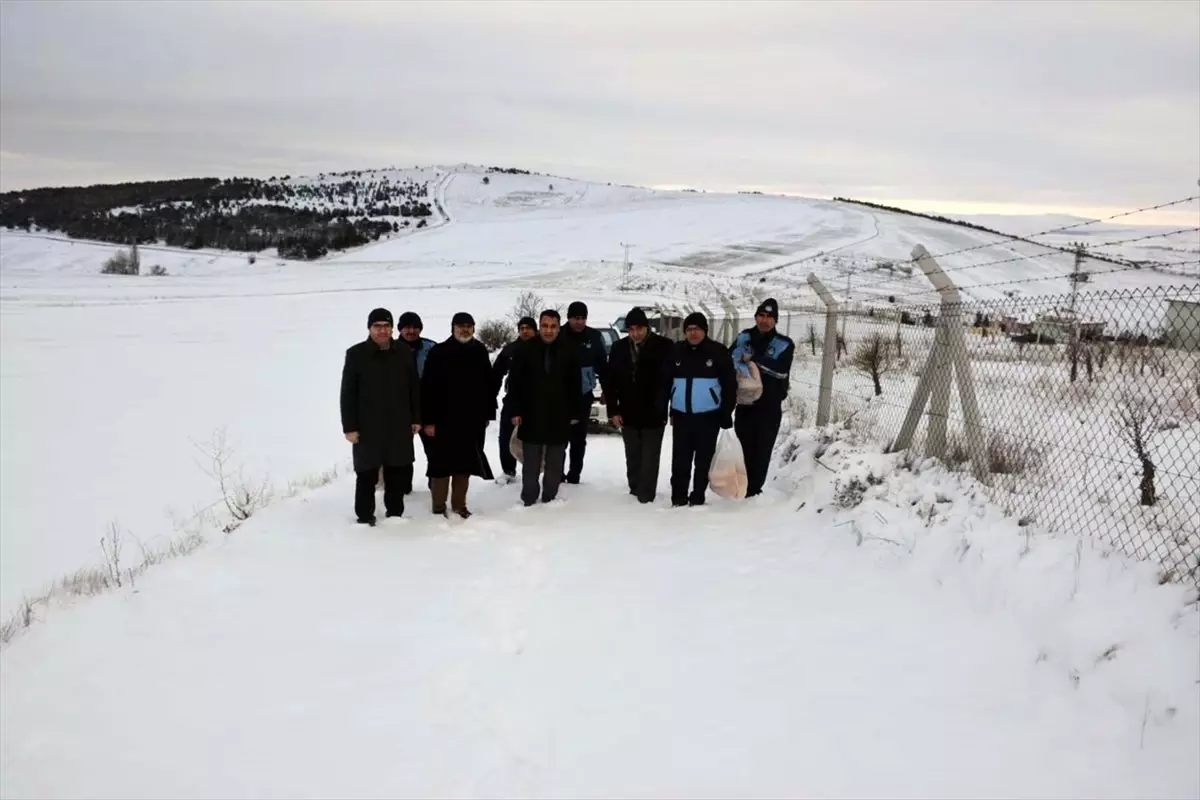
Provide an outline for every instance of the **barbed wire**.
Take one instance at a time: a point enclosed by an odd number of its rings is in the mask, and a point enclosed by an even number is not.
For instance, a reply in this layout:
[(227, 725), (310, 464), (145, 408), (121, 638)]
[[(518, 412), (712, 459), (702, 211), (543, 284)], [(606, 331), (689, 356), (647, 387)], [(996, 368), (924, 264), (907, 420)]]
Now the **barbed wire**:
[[(971, 291), (986, 288), (1059, 280), (1067, 278), (1070, 276), (1041, 276), (980, 284), (964, 287), (958, 287), (959, 291)], [(1094, 270), (1086, 273), (1088, 277), (1134, 271), (1149, 268), (1153, 265), (1140, 264), (1135, 266), (1125, 266), (1108, 270)], [(931, 288), (895, 295), (897, 299), (934, 293), (938, 291)], [(1176, 263), (1176, 265), (1200, 265), (1200, 259)]]
[[(1122, 212), (1106, 217), (1080, 222), (1023, 235), (986, 231), (976, 228), (978, 232), (1004, 237), (1011, 241), (1019, 241), (1053, 250), (1063, 250), (1060, 246), (1052, 245), (1028, 240), (1035, 237), (1059, 233), (1138, 214), (1172, 207), (1200, 199), (1200, 194), (1145, 207)], [(1005, 244), (1008, 242), (991, 242), (933, 255), (934, 258), (941, 258)], [(909, 259), (906, 263), (916, 263), (916, 259)]]
[[(1042, 254), (1037, 256), (1023, 255), (955, 267), (940, 268), (936, 274), (948, 274), (973, 269), (1048, 257), (1051, 254)], [(1162, 238), (1183, 233), (1200, 232), (1200, 227), (1192, 227), (1107, 242), (1101, 246), (1113, 246), (1157, 238)], [(854, 291), (860, 291), (906, 279), (913, 274), (899, 276), (892, 276), (882, 280), (867, 283), (854, 288)], [(1087, 274), (1101, 274), (1129, 269), (1152, 268), (1157, 265), (1153, 262), (1144, 262), (1134, 266), (1126, 265), (1117, 270), (1092, 271)], [(1052, 280), (1069, 277), (1068, 276), (1045, 276), (1030, 280)], [(1059, 250), (1056, 255), (1075, 255), (1072, 251)], [(935, 292), (937, 289), (930, 288), (916, 293)], [(980, 288), (989, 284), (979, 286), (966, 288)], [(916, 261), (910, 261), (905, 263), (916, 263)], [(1186, 264), (1190, 262), (1173, 262)]]

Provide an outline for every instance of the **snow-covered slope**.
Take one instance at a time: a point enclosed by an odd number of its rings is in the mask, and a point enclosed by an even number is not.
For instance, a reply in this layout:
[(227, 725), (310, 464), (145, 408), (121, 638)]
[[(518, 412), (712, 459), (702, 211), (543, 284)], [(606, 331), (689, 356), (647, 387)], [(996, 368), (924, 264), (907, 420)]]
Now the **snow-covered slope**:
[[(429, 338), (445, 338), (453, 312), (469, 310), (479, 321), (507, 315), (519, 291), (534, 288), (555, 308), (581, 298), (601, 325), (637, 303), (763, 290), (806, 300), (805, 274), (814, 268), (839, 290), (850, 268), (861, 286), (880, 259), (903, 260), (916, 242), (936, 253), (995, 241), (982, 233), (845, 204), (792, 198), (664, 192), (459, 167), (442, 169), (435, 194), (446, 223), (315, 262), (143, 247), (142, 264), (165, 266), (167, 277), (99, 275), (114, 247), (25, 234), (0, 234), (0, 617), (6, 619), (63, 574), (102, 562), (100, 538), (121, 530), (126, 568), (184, 531), (204, 531), (208, 544), (97, 597), (32, 605), (30, 625), (0, 651), (0, 796), (483, 795), (1197, 796), (1198, 619), (1181, 586), (1158, 586), (1152, 567), (1096, 552), (1073, 531), (1036, 542), (942, 472), (902, 470), (876, 454), (834, 444), (816, 465), (811, 434), (792, 430), (781, 443), (775, 481), (761, 499), (678, 512), (626, 502), (619, 442), (594, 436), (583, 481), (553, 507), (516, 508), (515, 488), (474, 484), (472, 520), (455, 526), (429, 516), (425, 488), (410, 497), (408, 521), (367, 531), (351, 524), (348, 479), (274, 504), (226, 536), (217, 490), (203, 469), (213, 435), (226, 432), (230, 470), (286, 488), (346, 464), (335, 393), (345, 348), (363, 337), (370, 308), (420, 311)], [(958, 274), (988, 297), (985, 277), (1057, 274), (1062, 258)], [(839, 479), (861, 478), (864, 502), (845, 509)], [(1010, 245), (989, 245), (955, 263), (1013, 257)], [(1128, 283), (1179, 280), (1139, 270), (1110, 276)], [(633, 274), (622, 276), (622, 242), (632, 244)]]
[[(1014, 522), (959, 494), (953, 477), (935, 469), (915, 476), (850, 446), (830, 447), (824, 462), (841, 479), (870, 472), (879, 478), (860, 509), (841, 509), (834, 479), (810, 459), (817, 442), (797, 433), (789, 440), (802, 455), (785, 480), (746, 507), (730, 502), (680, 512), (640, 506), (625, 494), (620, 443), (594, 440), (584, 482), (551, 506), (516, 508), (515, 487), (477, 486), (471, 491), (476, 517), (456, 524), (428, 517), (423, 489), (412, 498), (412, 518), (364, 530), (345, 516), (352, 483), (344, 480), (267, 510), (222, 541), (147, 573), (135, 585), (38, 624), (2, 653), (4, 796), (730, 797), (1189, 797), (1198, 791), (1197, 614), (1183, 611), (1180, 587), (1156, 587), (1151, 570), (1131, 569), (1060, 540), (1026, 544)], [(911, 512), (937, 506), (938, 523)]]

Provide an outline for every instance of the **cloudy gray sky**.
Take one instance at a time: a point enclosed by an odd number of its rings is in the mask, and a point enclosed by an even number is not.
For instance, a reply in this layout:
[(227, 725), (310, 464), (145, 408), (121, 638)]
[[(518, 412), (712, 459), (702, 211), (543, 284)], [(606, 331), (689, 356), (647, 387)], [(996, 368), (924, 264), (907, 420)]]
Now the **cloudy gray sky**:
[(951, 211), (1101, 211), (1128, 208), (1200, 193), (1200, 5), (1197, 0), (884, 2), (549, 2), (294, 2), (0, 0), (0, 184), (4, 189), (183, 176), (292, 174), (378, 166), (468, 162), (516, 166), (582, 178), (642, 184), (854, 196)]

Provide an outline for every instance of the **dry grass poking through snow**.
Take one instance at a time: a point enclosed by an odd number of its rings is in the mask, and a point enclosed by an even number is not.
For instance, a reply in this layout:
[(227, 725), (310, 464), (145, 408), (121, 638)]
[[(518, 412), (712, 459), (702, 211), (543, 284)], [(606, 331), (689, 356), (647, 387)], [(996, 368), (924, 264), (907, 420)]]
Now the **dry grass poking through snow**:
[[(136, 581), (151, 567), (193, 553), (207, 542), (207, 532), (219, 530), (228, 536), (255, 513), (275, 501), (287, 499), (330, 484), (342, 474), (345, 468), (341, 465), (290, 482), (279, 491), (266, 479), (247, 480), (240, 467), (232, 468), (234, 453), (220, 429), (209, 443), (207, 472), (217, 485), (222, 497), (216, 503), (225, 506), (227, 519), (223, 519), (207, 510), (175, 524), (176, 535), (160, 546), (150, 546), (112, 521), (99, 542), (103, 560), (100, 564), (82, 568), (64, 576), (36, 596), (24, 598), (16, 611), (0, 624), (0, 647), (5, 646), (56, 605), (81, 597), (90, 597), (125, 588), (136, 588)], [(129, 559), (129, 538), (137, 548), (136, 562)]]

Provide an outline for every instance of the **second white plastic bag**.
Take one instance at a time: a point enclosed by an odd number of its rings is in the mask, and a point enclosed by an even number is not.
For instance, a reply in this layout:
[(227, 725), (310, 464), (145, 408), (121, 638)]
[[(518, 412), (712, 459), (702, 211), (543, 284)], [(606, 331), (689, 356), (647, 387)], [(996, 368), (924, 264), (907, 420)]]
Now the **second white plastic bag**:
[(741, 444), (732, 430), (722, 430), (719, 436), (715, 453), (709, 472), (709, 484), (714, 493), (721, 497), (741, 499), (747, 495), (748, 479)]

